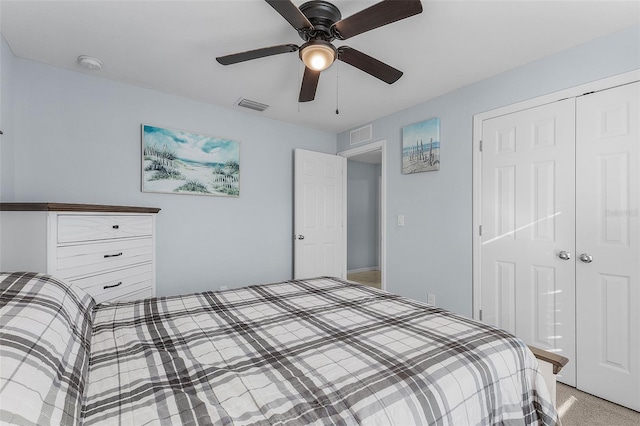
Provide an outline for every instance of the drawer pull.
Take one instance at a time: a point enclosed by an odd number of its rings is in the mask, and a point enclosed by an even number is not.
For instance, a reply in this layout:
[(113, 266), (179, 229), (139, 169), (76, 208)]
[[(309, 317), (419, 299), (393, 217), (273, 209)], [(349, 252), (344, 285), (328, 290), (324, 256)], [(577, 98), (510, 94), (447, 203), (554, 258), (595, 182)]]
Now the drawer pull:
[(115, 229), (119, 229), (119, 225), (113, 225), (112, 228)]
[(122, 256), (123, 254), (121, 251), (120, 253), (114, 254), (112, 254), (104, 255), (104, 258), (106, 258)]
[(121, 281), (116, 284), (103, 286), (103, 290), (104, 289), (114, 288), (120, 286), (122, 283), (122, 281)]

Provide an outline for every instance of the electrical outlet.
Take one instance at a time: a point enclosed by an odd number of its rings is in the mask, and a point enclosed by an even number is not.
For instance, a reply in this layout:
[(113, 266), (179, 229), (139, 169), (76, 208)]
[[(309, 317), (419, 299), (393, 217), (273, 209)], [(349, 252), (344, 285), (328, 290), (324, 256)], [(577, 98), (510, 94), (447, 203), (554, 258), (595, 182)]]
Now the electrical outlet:
[(228, 288), (228, 286), (221, 286), (220, 288), (221, 292), (223, 290), (227, 290)]
[(430, 305), (436, 305), (435, 296), (434, 294), (429, 293), (427, 297), (427, 303)]

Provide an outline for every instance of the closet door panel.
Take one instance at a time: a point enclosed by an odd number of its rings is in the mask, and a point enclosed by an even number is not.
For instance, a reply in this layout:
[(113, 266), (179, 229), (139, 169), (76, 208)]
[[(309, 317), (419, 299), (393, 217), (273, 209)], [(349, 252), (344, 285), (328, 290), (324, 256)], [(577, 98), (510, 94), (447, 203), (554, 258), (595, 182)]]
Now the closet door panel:
[(575, 99), (561, 101), (483, 121), (482, 184), (482, 316), (484, 321), (510, 331), (531, 345), (559, 353), (569, 358), (571, 362), (562, 370), (559, 380), (573, 385), (575, 380), (575, 312), (574, 308), (575, 258), (564, 260), (558, 256), (561, 251), (574, 252), (575, 236), (574, 218), (575, 214)]
[(577, 385), (579, 389), (640, 411), (640, 151), (640, 83), (634, 83), (579, 97), (577, 103), (577, 155), (576, 186), (577, 202), (576, 225), (577, 233), (576, 244), (577, 256), (583, 255), (576, 265), (576, 277), (578, 370)]

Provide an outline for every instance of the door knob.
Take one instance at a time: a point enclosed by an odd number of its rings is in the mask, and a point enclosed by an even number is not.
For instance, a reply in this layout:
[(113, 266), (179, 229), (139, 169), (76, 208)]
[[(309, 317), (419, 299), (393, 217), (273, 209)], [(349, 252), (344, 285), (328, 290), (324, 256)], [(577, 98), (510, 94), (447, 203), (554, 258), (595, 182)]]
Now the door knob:
[(591, 263), (593, 260), (593, 256), (589, 254), (585, 253), (582, 253), (579, 257), (580, 260), (585, 263)]
[(303, 240), (305, 238), (304, 235), (297, 235), (296, 239), (297, 238), (299, 240)]
[(571, 253), (566, 251), (561, 251), (558, 253), (558, 257), (563, 260), (570, 260), (571, 258)]

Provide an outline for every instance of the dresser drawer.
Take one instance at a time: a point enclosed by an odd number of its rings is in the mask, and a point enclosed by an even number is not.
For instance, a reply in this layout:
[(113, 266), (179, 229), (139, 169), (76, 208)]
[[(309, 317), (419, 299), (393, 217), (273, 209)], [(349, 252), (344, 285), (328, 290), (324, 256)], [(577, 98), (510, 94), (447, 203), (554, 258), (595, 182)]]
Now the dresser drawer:
[(153, 229), (153, 216), (140, 215), (57, 215), (57, 243), (61, 244), (88, 241), (117, 239), (118, 238), (151, 236)]
[(149, 295), (141, 297), (151, 297), (153, 290), (153, 268), (151, 263), (128, 268), (122, 269), (108, 273), (97, 275), (75, 280), (70, 280), (74, 285), (84, 290), (88, 293), (99, 303), (117, 299), (118, 300), (134, 300), (132, 299), (126, 299), (125, 296), (136, 293), (147, 292)]
[(89, 275), (94, 275), (112, 270), (153, 261), (153, 238), (142, 238), (140, 239), (131, 239), (73, 245), (60, 247), (57, 248), (56, 270), (52, 273), (64, 279)]

